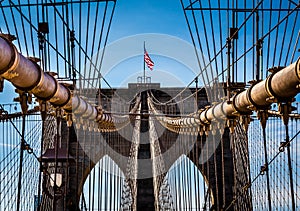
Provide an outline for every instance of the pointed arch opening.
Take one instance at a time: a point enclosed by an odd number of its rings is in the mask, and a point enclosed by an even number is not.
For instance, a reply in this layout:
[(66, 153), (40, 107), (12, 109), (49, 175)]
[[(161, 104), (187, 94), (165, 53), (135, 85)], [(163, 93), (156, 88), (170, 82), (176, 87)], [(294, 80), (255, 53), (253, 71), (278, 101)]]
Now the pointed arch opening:
[(120, 210), (126, 203), (130, 204), (132, 196), (131, 195), (131, 190), (129, 185), (125, 178), (125, 176), (123, 172), (115, 162), (108, 155), (104, 155), (99, 161), (90, 172), (84, 183), (82, 191), (80, 198), (79, 205), (80, 210)]
[(174, 163), (169, 170), (166, 175), (160, 189), (159, 203), (162, 210), (208, 210), (211, 206), (213, 200), (211, 192), (207, 181), (194, 163), (185, 155), (181, 155)]

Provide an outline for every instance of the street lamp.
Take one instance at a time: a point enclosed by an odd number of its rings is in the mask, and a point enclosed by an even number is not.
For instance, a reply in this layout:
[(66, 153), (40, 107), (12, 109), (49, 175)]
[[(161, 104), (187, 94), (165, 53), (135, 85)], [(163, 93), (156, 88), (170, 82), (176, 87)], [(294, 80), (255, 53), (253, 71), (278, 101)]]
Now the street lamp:
[[(50, 183), (51, 187), (54, 187), (55, 185), (59, 188), (61, 187), (62, 183), (62, 173), (54, 173), (50, 174)], [(53, 183), (55, 182), (56, 184)]]
[[(40, 159), (40, 161), (44, 163), (44, 165), (43, 165), (45, 169), (48, 173), (47, 173), (49, 180), (49, 187), (53, 189), (53, 210), (59, 210), (63, 208), (64, 200), (64, 193), (65, 195), (64, 190), (66, 190), (67, 186), (66, 182), (64, 182), (66, 178), (65, 179), (67, 168), (67, 167), (66, 163), (75, 159), (72, 156), (68, 155), (67, 149), (61, 148), (57, 148), (59, 149), (47, 149), (42, 155)], [(48, 187), (43, 187), (46, 188)], [(47, 190), (46, 193), (48, 192)]]

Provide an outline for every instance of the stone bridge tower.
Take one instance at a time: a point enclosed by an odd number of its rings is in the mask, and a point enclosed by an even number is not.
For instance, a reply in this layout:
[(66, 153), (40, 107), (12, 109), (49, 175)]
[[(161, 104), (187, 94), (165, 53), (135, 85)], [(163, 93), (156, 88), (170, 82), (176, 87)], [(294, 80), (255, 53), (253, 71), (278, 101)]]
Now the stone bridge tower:
[[(113, 151), (128, 159), (132, 142), (121, 136), (116, 132), (108, 132), (100, 134), (91, 128), (82, 128), (75, 123), (69, 128), (66, 122), (62, 121), (61, 126), (61, 141), (57, 155), (59, 161), (67, 163), (62, 166), (63, 183), (60, 189), (60, 194), (55, 195), (55, 191), (45, 182), (43, 185), (43, 203), (53, 203), (53, 194), (55, 199), (55, 205), (57, 210), (64, 208), (68, 210), (79, 210), (78, 204), (85, 180), (97, 162), (111, 150), (105, 150), (108, 148), (113, 149)], [(197, 167), (203, 176), (209, 189), (209, 194), (211, 198), (211, 210), (221, 210), (229, 205), (234, 198), (235, 191), (242, 188), (248, 182), (249, 176), (249, 160), (247, 150), (247, 136), (231, 138), (235, 135), (230, 133), (229, 129), (225, 128), (220, 135), (221, 140), (218, 140), (215, 152), (204, 163), (200, 161), (202, 157), (207, 155), (203, 152), (208, 145), (205, 133), (196, 135), (196, 140), (191, 148), (186, 155)], [(137, 93), (141, 93), (141, 111), (140, 144), (138, 152), (138, 159), (147, 159), (151, 158), (150, 145), (147, 141), (149, 139), (147, 131), (149, 130), (149, 108), (147, 104), (147, 90), (151, 90), (155, 98), (162, 102), (166, 102), (182, 90), (181, 88), (161, 88), (159, 84), (148, 84), (147, 86), (139, 84), (129, 84), (129, 88), (120, 89), (116, 90), (106, 89), (101, 90), (102, 95), (101, 102), (103, 108), (110, 110), (112, 106), (111, 102), (116, 93), (127, 99), (132, 99)], [(153, 178), (141, 178), (137, 180), (137, 193), (136, 206), (137, 210), (150, 211), (155, 210), (155, 199), (153, 187)], [(159, 136), (159, 142), (161, 153), (164, 154), (176, 141), (178, 134), (167, 130)], [(251, 210), (251, 194), (246, 192), (243, 198), (239, 198), (231, 210)], [(52, 167), (55, 149), (47, 148), (42, 159), (45, 167), (50, 172)], [(209, 104), (204, 88), (197, 93), (197, 108), (203, 108)], [(111, 155), (110, 156), (125, 173), (128, 160), (118, 159)], [(242, 143), (242, 148), (235, 148), (235, 141)], [(143, 173), (143, 166), (138, 166), (138, 175)], [(195, 87), (188, 90), (188, 94), (197, 92)], [(170, 168), (175, 159), (165, 166), (167, 171)], [(95, 145), (95, 140), (102, 139), (106, 140)], [(78, 142), (85, 138), (84, 146)], [(47, 181), (48, 174), (44, 174), (44, 182)], [(172, 113), (176, 113), (179, 106), (176, 106)], [(131, 134), (132, 130), (129, 129), (126, 133)], [(165, 137), (174, 137), (170, 139), (165, 140)], [(89, 159), (91, 154), (93, 154), (93, 159)], [(147, 168), (152, 168), (151, 162)]]

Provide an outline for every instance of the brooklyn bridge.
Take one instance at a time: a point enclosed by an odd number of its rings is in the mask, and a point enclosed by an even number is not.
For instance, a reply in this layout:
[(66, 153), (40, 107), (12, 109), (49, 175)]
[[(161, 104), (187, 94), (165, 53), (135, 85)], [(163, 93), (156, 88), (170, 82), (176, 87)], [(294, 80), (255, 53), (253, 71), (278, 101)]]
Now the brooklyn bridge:
[(68, 211), (79, 210), (127, 211), (208, 210), (238, 211), (257, 210), (300, 210), (300, 122), (300, 107), (298, 94), (300, 90), (300, 20), (299, 16), (300, 2), (296, 0), (259, 0), (255, 1), (237, 0), (145, 0), (141, 1), (135, 0), (0, 0), (0, 210)]

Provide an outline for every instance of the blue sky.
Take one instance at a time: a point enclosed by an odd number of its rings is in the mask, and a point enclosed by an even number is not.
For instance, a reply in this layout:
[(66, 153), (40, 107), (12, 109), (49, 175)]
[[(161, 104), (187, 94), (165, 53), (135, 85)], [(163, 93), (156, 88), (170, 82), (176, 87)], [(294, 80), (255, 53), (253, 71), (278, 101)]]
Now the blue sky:
[[(170, 45), (164, 46), (164, 43), (160, 43), (159, 39), (155, 41), (148, 41), (149, 33), (154, 34), (161, 34), (173, 36), (180, 39), (184, 42), (191, 44), (191, 40), (190, 36), (180, 1), (168, 0), (161, 1), (155, 0), (157, 1), (144, 0), (146, 1), (128, 0), (130, 1), (119, 1), (118, 0), (109, 38), (109, 43), (113, 43), (118, 40), (127, 37), (138, 35), (145, 36), (146, 48), (151, 58), (155, 63), (153, 72), (146, 68), (146, 75), (152, 77), (152, 82), (158, 82), (165, 86), (172, 86), (171, 77), (176, 81), (181, 82), (183, 87), (191, 81), (192, 81), (195, 76), (195, 71), (191, 72), (182, 61), (178, 61), (168, 57), (170, 55), (157, 55), (158, 44), (167, 49), (171, 47)], [(136, 82), (136, 77), (143, 74), (143, 39), (137, 39), (138, 42), (127, 48), (138, 48), (140, 45), (140, 55), (133, 56), (128, 53), (128, 58), (117, 65), (111, 70), (109, 74), (104, 75), (107, 80), (112, 83), (112, 86), (123, 86), (128, 82)], [(191, 46), (191, 57), (196, 63), (196, 58)], [(114, 55), (109, 55), (107, 59), (109, 60), (109, 57)], [(104, 68), (104, 72), (109, 71)], [(180, 84), (180, 83), (172, 83), (175, 84)], [(130, 75), (131, 77), (127, 79)], [(126, 82), (124, 83), (124, 78)]]
[(143, 33), (160, 33), (172, 35), (188, 41), (190, 41), (190, 37), (187, 26), (181, 6), (180, 1), (168, 0), (125, 0), (117, 1), (116, 9), (112, 26), (110, 38), (109, 40), (112, 41), (128, 36)]

